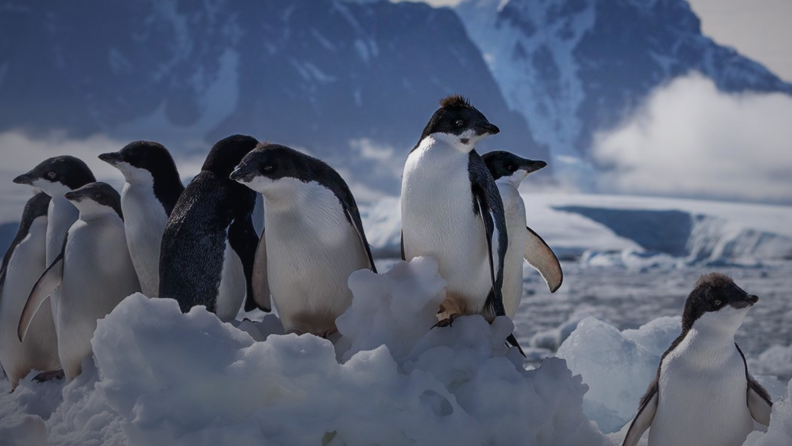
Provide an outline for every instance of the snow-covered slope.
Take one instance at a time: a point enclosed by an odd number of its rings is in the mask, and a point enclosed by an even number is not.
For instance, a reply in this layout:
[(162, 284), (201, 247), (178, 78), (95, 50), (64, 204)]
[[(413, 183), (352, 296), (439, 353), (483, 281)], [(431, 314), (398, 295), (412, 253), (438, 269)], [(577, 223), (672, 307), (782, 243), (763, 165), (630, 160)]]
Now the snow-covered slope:
[(473, 39), (482, 51), (511, 108), (520, 111), (526, 118), (539, 144), (548, 146), (553, 155), (554, 167), (577, 181), (580, 186), (591, 186), (591, 166), (572, 160), (586, 157), (595, 132), (612, 128), (639, 106), (653, 89), (691, 71), (696, 71), (713, 80), (722, 92), (756, 91), (792, 93), (792, 84), (785, 83), (761, 65), (737, 53), (733, 49), (719, 45), (701, 33), (700, 21), (685, 0), (464, 0), (456, 9)]

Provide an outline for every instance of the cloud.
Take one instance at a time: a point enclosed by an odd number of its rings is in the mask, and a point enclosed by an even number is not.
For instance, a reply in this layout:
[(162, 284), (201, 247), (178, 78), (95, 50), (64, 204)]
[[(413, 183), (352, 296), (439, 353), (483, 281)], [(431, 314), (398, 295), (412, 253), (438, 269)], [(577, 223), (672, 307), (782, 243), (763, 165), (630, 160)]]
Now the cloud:
[(596, 162), (606, 169), (598, 178), (599, 190), (606, 192), (684, 196), (774, 202), (792, 202), (792, 97), (780, 93), (766, 94), (751, 93), (729, 94), (719, 92), (712, 81), (697, 74), (690, 74), (656, 90), (649, 98), (646, 105), (616, 130), (595, 136), (593, 154)]
[[(54, 132), (40, 136), (32, 136), (22, 132), (11, 131), (0, 134), (0, 222), (18, 220), (24, 203), (31, 195), (32, 188), (12, 183), (13, 178), (30, 170), (46, 158), (62, 155), (71, 155), (81, 159), (91, 168), (98, 180), (107, 182), (119, 189), (123, 182), (123, 177), (118, 170), (96, 158), (99, 154), (119, 150), (130, 141), (120, 141), (101, 134), (94, 135), (86, 138), (70, 138), (63, 132)], [(183, 178), (190, 178), (200, 170), (204, 155), (187, 157), (174, 153), (174, 157)]]

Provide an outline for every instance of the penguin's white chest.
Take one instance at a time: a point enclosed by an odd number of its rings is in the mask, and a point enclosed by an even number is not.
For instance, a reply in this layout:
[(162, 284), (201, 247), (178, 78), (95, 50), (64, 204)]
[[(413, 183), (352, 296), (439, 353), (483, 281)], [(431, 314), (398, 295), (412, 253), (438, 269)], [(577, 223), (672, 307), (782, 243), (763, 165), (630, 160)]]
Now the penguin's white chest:
[(703, 445), (740, 446), (753, 428), (753, 421), (747, 406), (747, 382), (743, 360), (733, 343), (715, 347), (702, 343), (697, 344), (686, 339), (664, 359), (660, 374), (658, 407), (649, 434), (649, 446), (673, 445), (678, 446), (699, 446)]
[(246, 295), (246, 280), (242, 263), (239, 257), (226, 239), (221, 280), (219, 285), (215, 312), (219, 319), (223, 321), (233, 321), (239, 312)]
[(121, 204), (125, 219), (124, 226), (130, 255), (139, 279), (143, 293), (150, 297), (157, 296), (159, 291), (159, 262), (161, 241), (168, 218), (164, 208), (153, 192), (153, 185), (144, 184), (142, 185), (126, 183), (121, 193)]
[(348, 221), (338, 198), (328, 189), (316, 183), (304, 183), (296, 179), (284, 178), (276, 181), (278, 192), (265, 195), (265, 231), (267, 255), (267, 274), (273, 302), (287, 331), (308, 332), (319, 334), (335, 329), (335, 319), (343, 313), (351, 303), (352, 295), (347, 285), (349, 275), (356, 270), (369, 268), (368, 259), (356, 230)]
[(55, 329), (50, 305), (44, 305), (33, 318), (23, 343), (18, 340), (16, 329), (28, 296), (40, 275), (45, 270), (45, 253), (47, 217), (37, 217), (32, 223), (28, 234), (16, 247), (7, 267), (7, 273), (0, 296), (0, 361), (13, 386), (31, 370), (57, 370), (59, 366)]
[(62, 283), (60, 288), (59, 307), (56, 324), (60, 357), (67, 379), (71, 380), (80, 372), (82, 359), (92, 353), (90, 342), (98, 320), (108, 314), (122, 300), (129, 295), (140, 291), (139, 284), (128, 250), (122, 221), (117, 216), (109, 215), (104, 217), (93, 219), (89, 222), (78, 220), (69, 231), (69, 237), (65, 252)]
[(447, 281), (447, 299), (457, 306), (456, 311), (465, 314), (480, 314), (492, 286), (489, 267), (488, 249), (483, 219), (474, 214), (474, 205), (468, 169), (469, 156), (438, 143), (433, 145), (421, 146), (410, 154), (405, 165), (402, 186), (402, 226), (405, 255), (408, 260), (418, 256), (431, 256), (438, 261), (441, 276)]
[(504, 262), (504, 278), (502, 290), (504, 307), (506, 315), (513, 319), (517, 313), (522, 296), (523, 288), (523, 275), (524, 249), (527, 237), (525, 207), (523, 200), (518, 191), (511, 183), (504, 181), (498, 181), (497, 185), (503, 201), (505, 218), (508, 236), (508, 246)]

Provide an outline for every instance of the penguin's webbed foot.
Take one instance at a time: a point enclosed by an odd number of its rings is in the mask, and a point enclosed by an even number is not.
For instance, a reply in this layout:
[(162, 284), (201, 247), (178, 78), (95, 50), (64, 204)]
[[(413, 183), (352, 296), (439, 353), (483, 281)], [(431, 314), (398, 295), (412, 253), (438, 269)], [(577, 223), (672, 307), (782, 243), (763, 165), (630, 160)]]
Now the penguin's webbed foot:
[(58, 370), (41, 372), (32, 379), (36, 382), (45, 382), (53, 380), (59, 380), (64, 379), (65, 375), (63, 369)]
[(455, 313), (454, 314), (450, 314), (447, 318), (441, 320), (432, 327), (433, 328), (440, 327), (440, 328), (444, 327), (448, 327), (452, 326), (455, 319), (461, 315)]

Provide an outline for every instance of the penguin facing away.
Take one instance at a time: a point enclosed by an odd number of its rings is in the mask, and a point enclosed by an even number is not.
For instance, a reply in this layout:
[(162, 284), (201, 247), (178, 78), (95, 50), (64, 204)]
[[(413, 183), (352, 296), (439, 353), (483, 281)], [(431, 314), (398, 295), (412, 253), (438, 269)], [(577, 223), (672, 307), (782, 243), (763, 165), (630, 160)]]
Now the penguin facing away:
[(513, 319), (517, 312), (523, 292), (523, 259), (541, 274), (552, 294), (559, 289), (563, 281), (563, 273), (559, 262), (553, 251), (535, 231), (526, 226), (525, 206), (518, 190), (520, 184), (528, 175), (545, 167), (545, 162), (526, 159), (505, 151), (496, 151), (484, 154), (482, 157), (495, 180), (503, 201), (509, 238), (509, 242), (504, 265), (504, 273), (503, 296), (506, 315)]
[(765, 426), (769, 424), (772, 405), (768, 392), (749, 375), (744, 355), (734, 340), (734, 335), (750, 308), (758, 301), (758, 297), (748, 294), (725, 275), (713, 273), (701, 276), (686, 302), (682, 320), (682, 333), (663, 355), (656, 376), (641, 401), (638, 413), (632, 422), (622, 446), (635, 446), (646, 429), (650, 427), (649, 446), (673, 445), (678, 446), (698, 446), (703, 445), (740, 446), (753, 428), (753, 420)]
[(259, 142), (250, 136), (234, 135), (218, 141), (211, 150), (200, 172), (185, 189), (174, 207), (163, 234), (160, 257), (160, 280), (159, 297), (177, 299), (183, 312), (188, 312), (193, 306), (202, 305), (225, 321), (234, 319), (247, 295), (245, 309), (249, 311), (256, 307), (252, 287), (253, 266), (259, 238), (255, 231), (252, 218), (257, 193), (229, 179), (234, 168)]
[(498, 133), (499, 129), (461, 96), (451, 96), (444, 99), (426, 126), (417, 145), (410, 152), (405, 165), (402, 184), (402, 257), (406, 260), (419, 256), (431, 256), (438, 261), (441, 276), (447, 281), (447, 297), (441, 308), (441, 325), (448, 323), (457, 315), (482, 314), (489, 321), (504, 313), (501, 291), (503, 279), (503, 266), (508, 240), (503, 204), (496, 185), (484, 162), (474, 149), (477, 142), (486, 137)]
[[(80, 374), (82, 360), (92, 354), (91, 339), (96, 328), (97, 320), (107, 315), (127, 296), (140, 291), (138, 279), (127, 248), (118, 192), (106, 183), (95, 182), (64, 195), (79, 209), (79, 218), (68, 231), (61, 253), (37, 281), (23, 310), (18, 326), (19, 339), (24, 340), (29, 332), (31, 322), (48, 297), (59, 300), (59, 310), (55, 316), (55, 325), (58, 337), (58, 352), (67, 380), (71, 381)], [(57, 289), (57, 296), (51, 294)]]
[(51, 198), (43, 192), (38, 192), (26, 203), (17, 233), (6, 253), (0, 271), (0, 362), (10, 381), (12, 390), (17, 387), (20, 379), (24, 377), (32, 370), (50, 371), (60, 369), (55, 328), (50, 305), (45, 305), (31, 322), (30, 332), (24, 342), (19, 341), (15, 331), (26, 301), (34, 285), (45, 268), (47, 213)]
[(269, 291), (287, 332), (310, 333), (326, 337), (336, 331), (335, 321), (351, 304), (352, 294), (347, 285), (351, 272), (362, 269), (376, 270), (354, 197), (342, 177), (331, 167), (322, 161), (281, 145), (263, 144), (247, 155), (233, 173), (230, 178), (260, 193), (264, 196), (265, 230), (260, 241), (255, 268), (256, 282), (260, 284), (254, 292), (260, 306), (269, 306)]
[(146, 141), (136, 141), (127, 145), (118, 152), (100, 154), (99, 158), (121, 171), (126, 180), (121, 193), (121, 205), (125, 218), (124, 224), (128, 246), (144, 294), (151, 297), (159, 295), (159, 264), (162, 236), (168, 219), (177, 201), (184, 189), (175, 164), (168, 150), (159, 143)]

